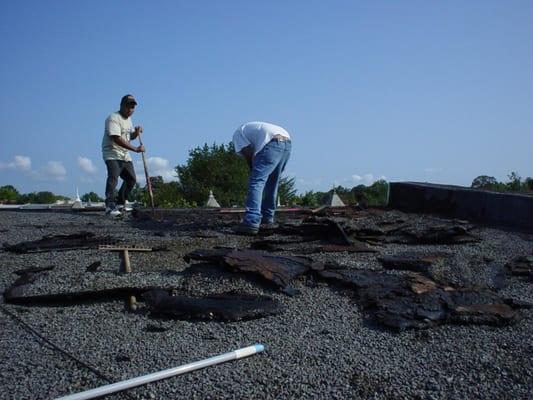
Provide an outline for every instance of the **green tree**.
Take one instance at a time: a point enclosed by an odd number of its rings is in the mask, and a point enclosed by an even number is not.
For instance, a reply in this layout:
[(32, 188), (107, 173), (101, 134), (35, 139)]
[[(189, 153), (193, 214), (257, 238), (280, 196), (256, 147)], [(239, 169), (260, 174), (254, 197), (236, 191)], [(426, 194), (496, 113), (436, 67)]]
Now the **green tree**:
[(359, 204), (363, 206), (385, 206), (387, 202), (388, 183), (384, 180), (378, 180), (369, 186), (361, 185), (354, 186), (351, 190), (355, 201)]
[(477, 177), (472, 181), (471, 188), (486, 189), (493, 189), (498, 183), (496, 179), (494, 177), (485, 175), (482, 175)]
[(295, 187), (295, 179), (293, 176), (292, 178), (286, 177), (281, 177), (278, 188), (278, 195), (280, 199), (281, 204), (288, 205), (294, 203), (297, 197), (297, 191)]
[(317, 193), (311, 190), (306, 192), (297, 199), (299, 205), (306, 207), (316, 207), (320, 205)]
[(366, 201), (366, 193), (365, 195), (366, 186), (363, 184), (359, 184), (361, 185), (354, 186), (351, 191), (354, 198), (355, 202), (360, 203), (363, 201)]
[(17, 203), (20, 199), (20, 194), (16, 188), (11, 185), (0, 186), (0, 203)]
[[(337, 194), (346, 205), (356, 203), (355, 198), (352, 189), (339, 185), (335, 187), (334, 188), (334, 189)], [(327, 192), (331, 194), (331, 191)]]
[(525, 186), (526, 190), (533, 191), (533, 178), (529, 177), (528, 176), (525, 180)]
[[(178, 182), (173, 181), (165, 183), (162, 176), (155, 177), (150, 177), (151, 186), (154, 198), (154, 206), (160, 208), (182, 208), (196, 206), (196, 203), (186, 201), (182, 195), (180, 186)], [(145, 186), (144, 194), (145, 196), (145, 204), (150, 204), (149, 196), (147, 186)]]
[(104, 200), (96, 193), (91, 191), (91, 192), (86, 193), (81, 196), (81, 200), (84, 202), (103, 202)]
[(522, 185), (521, 178), (516, 172), (511, 172), (508, 176), (509, 181), (506, 184), (507, 189), (511, 191), (519, 191), (522, 189)]
[(369, 206), (383, 206), (387, 205), (387, 201), (388, 183), (384, 180), (378, 180), (370, 186), (366, 188), (365, 193)]
[(51, 204), (55, 202), (58, 198), (55, 194), (49, 191), (41, 191), (36, 193), (36, 202), (42, 204)]
[(185, 165), (178, 165), (175, 169), (179, 178), (179, 186), (182, 194), (189, 203), (204, 204), (209, 196), (209, 191), (212, 190), (218, 202), (223, 206), (239, 205), (244, 203), (247, 188), (248, 168), (244, 158), (235, 153), (233, 143), (218, 145), (216, 143), (211, 146), (206, 145), (195, 148), (189, 152), (189, 157)]
[(128, 200), (132, 202), (135, 202), (143, 204), (146, 206), (148, 204), (147, 201), (147, 191), (146, 187), (142, 188), (137, 182), (134, 186), (134, 187), (130, 193)]
[(50, 191), (42, 191), (40, 192), (35, 192), (24, 194), (20, 196), (22, 204), (23, 203), (46, 204), (52, 204), (59, 198)]

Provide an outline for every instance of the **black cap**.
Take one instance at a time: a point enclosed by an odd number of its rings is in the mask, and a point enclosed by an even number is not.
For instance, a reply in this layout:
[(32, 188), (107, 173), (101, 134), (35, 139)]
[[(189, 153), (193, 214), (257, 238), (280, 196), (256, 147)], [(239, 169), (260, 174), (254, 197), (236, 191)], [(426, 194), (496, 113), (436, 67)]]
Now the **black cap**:
[(133, 95), (128, 94), (124, 96), (123, 96), (120, 103), (121, 106), (125, 104), (129, 104), (133, 103), (133, 104), (137, 105), (137, 103)]

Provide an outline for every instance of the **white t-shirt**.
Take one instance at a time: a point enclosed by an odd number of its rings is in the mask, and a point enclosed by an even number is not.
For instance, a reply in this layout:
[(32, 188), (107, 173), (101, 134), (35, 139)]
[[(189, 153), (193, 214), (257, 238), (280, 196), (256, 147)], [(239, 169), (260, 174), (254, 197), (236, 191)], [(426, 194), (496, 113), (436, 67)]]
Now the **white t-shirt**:
[(102, 142), (102, 152), (104, 160), (114, 160), (131, 161), (132, 159), (129, 153), (129, 150), (115, 143), (111, 136), (120, 136), (129, 142), (130, 136), (134, 130), (131, 119), (131, 117), (125, 118), (118, 112), (114, 112), (105, 120), (105, 130)]
[(233, 142), (236, 152), (239, 153), (245, 146), (252, 145), (254, 152), (254, 156), (265, 147), (264, 146), (271, 141), (274, 136), (279, 135), (286, 137), (290, 139), (289, 133), (281, 127), (267, 122), (253, 121), (255, 122), (249, 122), (242, 125), (236, 130), (233, 136)]

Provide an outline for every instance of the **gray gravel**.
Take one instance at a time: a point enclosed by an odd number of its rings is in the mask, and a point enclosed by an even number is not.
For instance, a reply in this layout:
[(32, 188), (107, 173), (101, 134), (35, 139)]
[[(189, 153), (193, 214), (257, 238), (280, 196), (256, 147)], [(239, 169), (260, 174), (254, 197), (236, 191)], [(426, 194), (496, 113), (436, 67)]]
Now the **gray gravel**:
[[(90, 250), (68, 251), (19, 255), (1, 251), (0, 286), (1, 292), (16, 279), (15, 269), (52, 265), (56, 268), (33, 286), (36, 293), (116, 287), (129, 283), (174, 286), (190, 294), (204, 294), (236, 289), (273, 296), (283, 304), (285, 310), (279, 315), (251, 321), (230, 323), (181, 321), (149, 318), (146, 314), (126, 312), (124, 301), (114, 301), (68, 307), (30, 307), (1, 304), (3, 308), (15, 314), (51, 342), (114, 381), (173, 367), (257, 343), (265, 344), (267, 351), (261, 354), (140, 387), (124, 394), (110, 395), (109, 399), (293, 399), (352, 399), (356, 398), (371, 399), (524, 399), (533, 397), (533, 310), (524, 310), (525, 318), (516, 325), (505, 327), (447, 325), (423, 331), (413, 330), (397, 333), (381, 329), (366, 318), (346, 293), (305, 277), (294, 284), (300, 294), (290, 298), (231, 273), (182, 273), (188, 266), (181, 257), (190, 250), (215, 246), (245, 246), (249, 239), (230, 235), (207, 238), (190, 238), (175, 230), (162, 235), (132, 223), (132, 219), (112, 220), (99, 213), (78, 214), (43, 212), (11, 212), (0, 212), (0, 243), (39, 239), (46, 234), (73, 233), (83, 230), (124, 238), (126, 243), (168, 247), (172, 251), (132, 255), (132, 276), (116, 274), (119, 262), (116, 254)], [(0, 387), (0, 399), (48, 399), (100, 386), (108, 382), (47, 344), (5, 313), (0, 311)], [(515, 256), (533, 252), (533, 243), (530, 236), (484, 228), (475, 231), (483, 240), (479, 243), (456, 246), (420, 246), (388, 245), (380, 249), (381, 255), (407, 250), (452, 252), (457, 262), (485, 256), (503, 263)], [(315, 255), (315, 259), (334, 260), (354, 268), (381, 268), (374, 254), (341, 254)], [(501, 292), (506, 296), (533, 303), (532, 284), (514, 277), (510, 285)], [(485, 272), (472, 265), (471, 281), (478, 284)], [(95, 260), (103, 263), (96, 273), (85, 272), (85, 268)], [(153, 326), (163, 328), (164, 332), (149, 332)]]

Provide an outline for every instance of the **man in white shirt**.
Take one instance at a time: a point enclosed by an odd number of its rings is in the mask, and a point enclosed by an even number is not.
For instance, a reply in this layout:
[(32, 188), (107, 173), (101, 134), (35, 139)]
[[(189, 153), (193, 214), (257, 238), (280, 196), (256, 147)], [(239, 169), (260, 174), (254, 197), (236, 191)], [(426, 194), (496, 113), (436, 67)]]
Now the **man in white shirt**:
[[(102, 153), (107, 169), (107, 178), (105, 192), (106, 215), (117, 216), (121, 215), (119, 208), (123, 208), (126, 200), (136, 182), (136, 177), (131, 156), (128, 151), (133, 151), (138, 153), (146, 151), (143, 145), (137, 146), (133, 145), (129, 142), (135, 139), (144, 131), (140, 125), (133, 128), (131, 117), (134, 112), (137, 103), (135, 99), (132, 95), (126, 95), (121, 99), (120, 106), (120, 110), (111, 114), (105, 121), (105, 130), (102, 142)], [(123, 182), (118, 193), (116, 200), (114, 194), (118, 181), (118, 177), (122, 178)]]
[(236, 233), (251, 235), (257, 234), (261, 224), (274, 224), (274, 219), (279, 181), (282, 173), (290, 157), (291, 149), (291, 138), (289, 133), (281, 127), (270, 123), (256, 121), (243, 124), (236, 130), (233, 136), (233, 142), (236, 152), (244, 156), (250, 168), (250, 175), (248, 183), (248, 190), (245, 204), (246, 212), (242, 221), (235, 229)]

